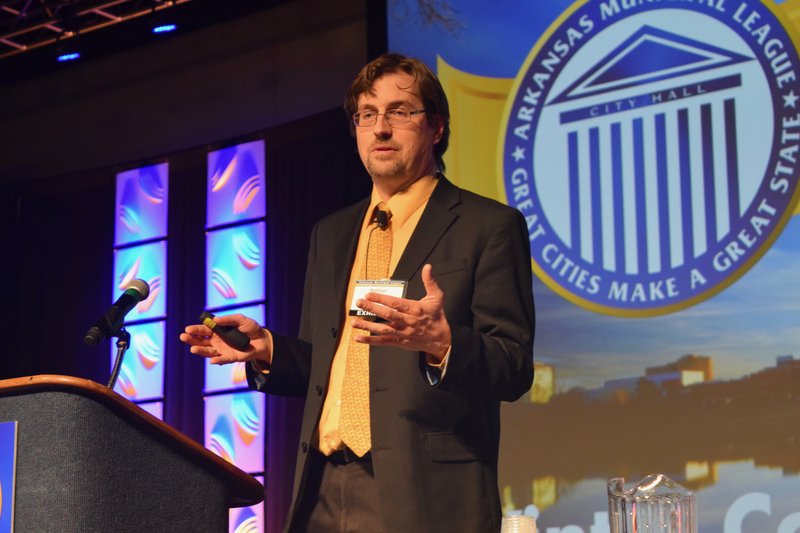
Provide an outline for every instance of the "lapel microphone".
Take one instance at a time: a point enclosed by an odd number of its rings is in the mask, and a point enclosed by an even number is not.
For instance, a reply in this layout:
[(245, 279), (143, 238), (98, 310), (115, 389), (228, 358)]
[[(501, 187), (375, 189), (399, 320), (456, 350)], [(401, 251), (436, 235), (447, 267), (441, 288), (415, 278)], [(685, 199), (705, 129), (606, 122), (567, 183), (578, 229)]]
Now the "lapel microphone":
[(382, 229), (386, 227), (388, 223), (388, 219), (387, 212), (379, 209), (375, 211), (376, 222), (378, 227)]

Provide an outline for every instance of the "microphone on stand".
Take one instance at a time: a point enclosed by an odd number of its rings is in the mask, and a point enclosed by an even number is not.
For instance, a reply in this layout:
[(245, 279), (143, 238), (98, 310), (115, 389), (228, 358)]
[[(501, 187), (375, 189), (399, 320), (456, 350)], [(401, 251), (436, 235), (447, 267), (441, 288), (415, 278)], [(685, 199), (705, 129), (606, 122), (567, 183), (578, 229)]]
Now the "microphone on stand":
[(115, 336), (122, 325), (127, 314), (140, 302), (144, 300), (148, 297), (150, 290), (149, 285), (144, 281), (140, 279), (133, 279), (124, 292), (104, 315), (89, 329), (84, 338), (84, 343), (89, 346), (94, 346), (106, 338)]

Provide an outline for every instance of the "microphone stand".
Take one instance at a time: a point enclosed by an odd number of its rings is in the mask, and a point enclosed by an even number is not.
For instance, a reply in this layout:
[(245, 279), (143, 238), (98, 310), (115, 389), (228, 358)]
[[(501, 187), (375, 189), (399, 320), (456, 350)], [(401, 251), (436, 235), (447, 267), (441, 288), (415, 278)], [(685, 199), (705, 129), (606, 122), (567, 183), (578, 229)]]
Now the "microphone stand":
[(117, 351), (113, 368), (107, 387), (112, 390), (114, 389), (121, 367), (123, 357), (125, 352), (130, 346), (130, 335), (124, 327), (120, 327), (118, 331), (114, 334), (118, 339), (116, 343)]

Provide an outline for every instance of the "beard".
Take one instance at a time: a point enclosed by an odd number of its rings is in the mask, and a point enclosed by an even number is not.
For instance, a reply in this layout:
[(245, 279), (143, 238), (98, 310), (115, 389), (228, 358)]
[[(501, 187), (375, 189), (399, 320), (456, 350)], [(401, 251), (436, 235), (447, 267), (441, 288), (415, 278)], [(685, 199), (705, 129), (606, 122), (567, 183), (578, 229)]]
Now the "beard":
[(376, 179), (386, 180), (407, 179), (407, 170), (404, 162), (397, 157), (395, 152), (392, 157), (385, 157), (379, 154), (371, 153), (368, 157), (365, 166), (370, 176)]
[(402, 179), (406, 177), (405, 167), (401, 161), (374, 161), (369, 159), (366, 168), (370, 176), (375, 179), (387, 180)]

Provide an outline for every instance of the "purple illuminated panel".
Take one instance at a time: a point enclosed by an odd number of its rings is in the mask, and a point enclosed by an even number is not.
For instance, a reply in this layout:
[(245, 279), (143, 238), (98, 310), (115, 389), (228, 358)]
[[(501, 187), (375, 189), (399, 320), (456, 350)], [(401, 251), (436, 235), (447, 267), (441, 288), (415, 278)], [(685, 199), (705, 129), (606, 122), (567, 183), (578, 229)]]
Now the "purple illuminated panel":
[(218, 395), (205, 398), (205, 420), (204, 441), (207, 448), (229, 462), (248, 472), (264, 472), (264, 432), (265, 394), (253, 391)]
[[(137, 401), (152, 399), (159, 399), (163, 396), (164, 374), (164, 347), (165, 325), (163, 321), (127, 326), (126, 327), (131, 336), (131, 345), (124, 357), (117, 382), (114, 389), (118, 393), (130, 400)], [(111, 342), (111, 360), (112, 368), (116, 354), (116, 344)]]
[(265, 299), (265, 222), (260, 222), (226, 229), (207, 232), (206, 255), (206, 308), (211, 309), (219, 307), (246, 303)]
[(163, 421), (163, 415), (164, 401), (156, 401), (152, 402), (141, 403), (137, 405), (157, 418)]
[[(264, 503), (249, 507), (231, 509), (229, 515), (229, 533), (262, 533), (264, 530)], [(261, 476), (254, 476), (263, 486), (265, 479)]]
[(264, 217), (266, 214), (264, 141), (254, 141), (208, 153), (207, 196), (207, 228)]
[[(205, 361), (205, 393), (242, 388), (247, 388), (245, 372), (245, 363), (236, 363), (224, 365), (217, 365), (211, 364), (207, 358)], [(226, 310), (218, 314), (223, 315), (240, 313), (256, 320), (260, 325), (265, 325), (265, 305), (256, 305), (237, 309)]]
[(132, 279), (139, 278), (147, 282), (150, 287), (150, 294), (148, 298), (140, 303), (127, 316), (127, 322), (144, 319), (164, 317), (166, 307), (166, 254), (167, 246), (164, 241), (114, 251), (114, 285), (112, 293), (114, 301), (128, 285)]
[(116, 215), (115, 234), (115, 246), (119, 246), (167, 236), (168, 163), (155, 165), (134, 169), (117, 174), (115, 211)]

